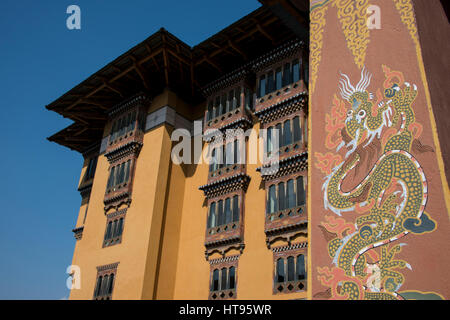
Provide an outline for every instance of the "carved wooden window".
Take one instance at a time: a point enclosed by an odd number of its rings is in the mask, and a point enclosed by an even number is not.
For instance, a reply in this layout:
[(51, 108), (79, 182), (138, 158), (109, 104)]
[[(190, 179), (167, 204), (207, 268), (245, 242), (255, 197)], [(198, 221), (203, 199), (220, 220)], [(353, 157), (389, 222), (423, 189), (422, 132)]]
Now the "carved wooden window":
[(97, 267), (97, 275), (93, 298), (95, 300), (111, 300), (116, 279), (117, 268), (118, 262), (113, 264), (99, 267)]
[(110, 191), (115, 191), (125, 186), (126, 186), (129, 181), (130, 175), (131, 159), (128, 159), (128, 160), (115, 165), (110, 168), (110, 173), (109, 178), (107, 184), (107, 193), (112, 192)]
[(280, 293), (286, 293), (302, 291), (306, 290), (307, 273), (306, 270), (306, 249), (294, 249), (274, 253), (274, 285), (273, 290), (275, 294)]
[(103, 246), (104, 247), (110, 246), (121, 243), (126, 213), (126, 210), (123, 210), (110, 214), (107, 217), (106, 228), (104, 237)]
[(239, 222), (240, 212), (239, 195), (232, 195), (226, 198), (211, 202), (209, 206), (208, 222), (207, 226), (208, 230), (208, 234), (213, 234), (225, 231), (230, 230), (237, 227), (237, 223)]
[(88, 164), (85, 175), (84, 180), (86, 181), (91, 179), (94, 177), (96, 168), (97, 162), (98, 157), (92, 157), (91, 159), (90, 157)]
[(272, 69), (259, 76), (257, 94), (257, 98), (260, 98), (271, 93), (282, 89), (287, 86), (300, 80), (301, 69), (300, 60), (298, 58), (287, 62), (282, 62), (277, 64), (272, 67)]
[(268, 188), (267, 197), (266, 212), (270, 221), (287, 216), (291, 216), (303, 213), (303, 207), (305, 203), (305, 185), (304, 176), (299, 176), (297, 177), (287, 177), (282, 180), (280, 179), (276, 182), (272, 183)]
[(237, 265), (230, 265), (230, 263), (224, 263), (216, 266), (212, 266), (212, 270), (210, 286), (210, 292), (209, 297), (213, 300), (231, 299), (236, 298), (236, 273)]
[(242, 169), (242, 166), (245, 165), (244, 156), (243, 152), (240, 150), (244, 150), (244, 139), (237, 138), (230, 141), (232, 139), (224, 139), (224, 144), (216, 145), (210, 145), (211, 151), (211, 158), (209, 166), (209, 178), (214, 177), (235, 171), (236, 170)]
[(227, 89), (210, 98), (208, 102), (207, 112), (206, 117), (206, 121), (209, 121), (228, 113), (235, 110), (241, 106), (241, 95), (242, 89), (241, 85), (236, 87)]
[(266, 152), (268, 157), (275, 151), (277, 144), (280, 154), (293, 149), (298, 149), (298, 150), (302, 148), (302, 132), (301, 127), (304, 125), (300, 123), (302, 121), (300, 116), (295, 114), (290, 116), (286, 117), (284, 121), (274, 124), (266, 128), (267, 129), (266, 144), (265, 142)]
[(136, 109), (121, 116), (114, 121), (111, 129), (110, 140), (109, 144), (114, 144), (118, 140), (120, 140), (127, 137), (129, 133), (133, 132), (135, 128), (136, 124)]

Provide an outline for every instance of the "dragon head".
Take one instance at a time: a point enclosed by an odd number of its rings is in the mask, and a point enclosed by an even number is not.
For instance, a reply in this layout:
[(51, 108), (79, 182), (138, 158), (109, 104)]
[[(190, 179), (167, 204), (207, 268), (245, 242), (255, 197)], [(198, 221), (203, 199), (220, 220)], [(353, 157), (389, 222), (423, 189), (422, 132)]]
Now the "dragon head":
[[(369, 86), (372, 75), (363, 68), (361, 72), (361, 78), (356, 87), (352, 85), (347, 75), (341, 73), (340, 88), (341, 97), (346, 100), (351, 104), (351, 108), (347, 112), (347, 116), (345, 122), (345, 128), (348, 135), (352, 140), (346, 145), (351, 147), (346, 156), (355, 150), (357, 145), (358, 145), (363, 137), (364, 132), (368, 130), (367, 122), (371, 122), (372, 112), (372, 103), (368, 101), (372, 98), (372, 94), (366, 91), (367, 87)], [(341, 144), (339, 148), (343, 146), (345, 143)]]

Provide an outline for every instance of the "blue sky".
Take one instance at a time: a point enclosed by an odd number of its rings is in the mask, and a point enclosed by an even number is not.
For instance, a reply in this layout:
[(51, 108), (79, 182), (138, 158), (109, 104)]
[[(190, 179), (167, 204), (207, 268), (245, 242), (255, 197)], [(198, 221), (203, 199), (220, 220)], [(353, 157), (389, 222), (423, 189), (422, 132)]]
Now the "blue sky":
[[(162, 1), (146, 0), (110, 1), (102, 0), (74, 0), (70, 1), (54, 0), (0, 0), (0, 104), (2, 112), (0, 131), (3, 146), (0, 160), (1, 176), (6, 177), (0, 185), (0, 196), (2, 211), (2, 222), (0, 226), (0, 299), (60, 299), (68, 297), (69, 292), (65, 285), (67, 276), (66, 269), (71, 263), (75, 240), (71, 231), (75, 224), (81, 199), (77, 187), (82, 161), (81, 155), (64, 147), (47, 141), (47, 137), (73, 123), (57, 114), (46, 110), (45, 106), (129, 49), (163, 27), (191, 46), (197, 44), (260, 6), (258, 0), (188, 0), (166, 0)], [(68, 30), (66, 26), (66, 9), (71, 3), (81, 7), (81, 30)]]

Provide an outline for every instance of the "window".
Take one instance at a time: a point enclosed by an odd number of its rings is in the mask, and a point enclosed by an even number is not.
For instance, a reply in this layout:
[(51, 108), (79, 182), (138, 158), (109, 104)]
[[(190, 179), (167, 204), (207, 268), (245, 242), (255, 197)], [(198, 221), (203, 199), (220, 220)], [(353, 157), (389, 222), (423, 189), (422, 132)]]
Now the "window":
[(297, 181), (297, 206), (301, 206), (305, 204), (305, 192), (304, 187), (303, 176), (299, 176), (296, 181)]
[(114, 143), (117, 139), (121, 138), (123, 135), (128, 134), (128, 133), (133, 131), (135, 127), (136, 117), (136, 111), (131, 111), (126, 114), (122, 116), (114, 121), (111, 129), (110, 138), (110, 144)]
[[(276, 212), (291, 209), (305, 204), (305, 191), (304, 187), (303, 176), (300, 176), (294, 179), (290, 179), (285, 182), (283, 181), (270, 185), (268, 189), (267, 202), (267, 208), (266, 212), (271, 216), (271, 219), (275, 219), (275, 216), (271, 215)], [(298, 211), (300, 215), (304, 211)]]
[(127, 161), (116, 165), (112, 167), (111, 167), (107, 185), (107, 189), (106, 193), (117, 190), (124, 186), (129, 181), (130, 175), (131, 159)]
[(296, 82), (300, 80), (300, 75), (299, 62), (298, 60), (294, 60), (292, 66), (292, 72), (293, 82)]
[(268, 209), (268, 213), (273, 213), (277, 211), (278, 210), (276, 202), (277, 201), (276, 192), (276, 187), (277, 186), (273, 185), (269, 187), (268, 203), (267, 207)]
[(264, 75), (260, 77), (259, 86), (258, 94), (258, 98), (259, 98), (263, 96), (266, 94), (266, 84), (265, 77)]
[(209, 206), (209, 212), (207, 222), (207, 228), (213, 228), (218, 227), (229, 224), (233, 222), (239, 222), (240, 217), (239, 202), (239, 195), (235, 195), (232, 197), (227, 197), (226, 199), (217, 201), (211, 202)]
[(115, 283), (117, 268), (118, 262), (110, 265), (105, 266), (97, 267), (97, 275), (93, 298), (95, 300), (111, 300)]
[[(292, 61), (293, 62), (288, 62), (283, 65), (278, 66), (274, 66), (275, 72), (273, 70), (259, 77), (257, 94), (257, 98), (260, 98), (268, 94), (281, 89), (287, 86), (300, 80), (301, 72), (301, 66), (298, 58)], [(306, 78), (307, 70), (303, 70), (304, 75)]]
[[(278, 253), (274, 258), (275, 266), (274, 293), (286, 293), (300, 291), (306, 289), (306, 281), (307, 277), (306, 274), (305, 257), (303, 252), (301, 253), (290, 250), (292, 251)], [(282, 256), (277, 258), (280, 254)]]
[(122, 210), (108, 215), (107, 220), (105, 235), (104, 236), (103, 247), (111, 246), (117, 244), (121, 243), (125, 216), (126, 210)]
[(275, 138), (278, 134), (278, 147), (280, 148), (288, 146), (292, 144), (301, 142), (301, 135), (300, 118), (301, 117), (297, 116), (292, 119), (289, 119), (283, 122), (267, 128), (267, 140), (266, 145), (267, 155), (269, 156), (271, 152), (273, 152), (276, 146), (274, 145)]
[(275, 73), (275, 90), (280, 90), (282, 87), (282, 72), (281, 68), (278, 68)]
[(219, 266), (215, 267), (212, 271), (211, 283), (210, 288), (210, 299), (216, 300), (217, 299), (227, 299), (236, 297), (235, 288), (236, 290), (236, 269), (237, 265), (232, 265), (226, 264)]
[(213, 276), (212, 285), (211, 287), (212, 291), (218, 291), (219, 289), (219, 270), (215, 269), (213, 272)]
[(85, 181), (88, 180), (92, 179), (94, 177), (97, 163), (97, 157), (92, 157), (94, 158), (90, 158), (89, 161), (86, 171), (85, 176)]
[(206, 114), (206, 120), (209, 121), (214, 119), (222, 115), (232, 111), (240, 107), (241, 105), (241, 93), (242, 89), (239, 85), (238, 87), (232, 89), (226, 92), (227, 93), (222, 93), (214, 97), (209, 100), (207, 109)]

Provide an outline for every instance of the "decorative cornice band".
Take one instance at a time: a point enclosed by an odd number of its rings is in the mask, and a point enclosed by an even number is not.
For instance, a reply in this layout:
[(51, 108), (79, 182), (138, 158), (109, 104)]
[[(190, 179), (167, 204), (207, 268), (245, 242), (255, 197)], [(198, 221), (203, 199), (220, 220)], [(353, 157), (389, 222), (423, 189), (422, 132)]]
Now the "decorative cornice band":
[(103, 271), (116, 269), (118, 266), (119, 262), (114, 262), (116, 263), (107, 264), (109, 265), (98, 266), (96, 267), (98, 272)]
[(92, 180), (89, 184), (83, 185), (79, 188), (78, 189), (82, 198), (89, 196), (92, 189), (93, 183), (93, 181)]
[(298, 154), (292, 156), (281, 160), (277, 163), (272, 163), (269, 165), (265, 165), (256, 169), (256, 171), (261, 173), (262, 179), (263, 181), (267, 181), (275, 179), (280, 177), (307, 169), (308, 161), (308, 154), (305, 150), (305, 152)]
[(126, 208), (106, 214), (107, 218), (113, 218), (120, 215), (125, 214), (126, 214), (126, 213), (128, 209), (129, 208)]
[(270, 105), (270, 106), (263, 109), (255, 112), (255, 114), (259, 119), (263, 123), (265, 123), (273, 121), (284, 116), (295, 112), (306, 106), (306, 102), (307, 92), (303, 91), (291, 97), (274, 104)]
[(244, 173), (240, 173), (235, 175), (218, 180), (209, 184), (204, 185), (199, 187), (199, 191), (200, 190), (204, 191), (205, 196), (208, 198), (219, 196), (223, 194), (242, 189), (246, 192), (248, 185), (250, 181), (250, 176)]
[(301, 243), (296, 243), (286, 246), (273, 247), (271, 248), (274, 253), (277, 252), (281, 252), (303, 248), (308, 248), (308, 242), (303, 242)]
[(240, 243), (242, 240), (240, 236), (238, 234), (237, 236), (221, 239), (214, 241), (205, 243), (205, 247), (207, 250), (219, 247), (236, 243)]
[(74, 236), (76, 240), (80, 240), (82, 238), (82, 234), (84, 229), (84, 226), (80, 226), (82, 227), (75, 228), (71, 231), (74, 233)]
[(143, 143), (134, 141), (131, 141), (121, 146), (106, 153), (105, 152), (105, 157), (107, 157), (108, 161), (111, 163), (121, 159), (122, 158), (134, 153), (137, 157), (143, 145)]
[(237, 119), (230, 123), (218, 128), (213, 129), (212, 128), (210, 132), (205, 132), (204, 136), (204, 140), (207, 142), (211, 142), (211, 139), (217, 135), (217, 131), (221, 131), (222, 135), (226, 133), (223, 131), (230, 130), (234, 130), (241, 129), (245, 132), (248, 128), (252, 127), (253, 125), (252, 121), (245, 117), (240, 117), (242, 118)]
[(301, 221), (294, 224), (286, 225), (280, 227), (267, 230), (265, 230), (265, 233), (267, 237), (272, 237), (278, 235), (284, 234), (291, 231), (300, 230), (307, 226), (308, 220), (306, 219)]
[(135, 95), (118, 104), (113, 107), (108, 111), (108, 115), (109, 117), (113, 117), (118, 114), (123, 112), (139, 103), (143, 104), (144, 103), (150, 103), (151, 99), (144, 93), (139, 93)]
[(201, 91), (205, 98), (206, 98), (215, 93), (240, 81), (244, 79), (249, 75), (250, 71), (247, 64), (223, 76), (202, 88)]
[[(107, 205), (124, 199), (130, 198), (130, 194), (129, 192), (124, 192), (116, 196), (114, 196), (110, 198), (105, 199), (104, 202), (105, 206), (109, 206)], [(130, 200), (132, 199), (128, 199)]]
[(234, 255), (232, 256), (225, 257), (223, 258), (213, 259), (208, 261), (210, 265), (219, 264), (227, 262), (238, 261), (240, 257), (240, 255)]
[(262, 69), (271, 64), (289, 57), (293, 55), (304, 46), (304, 42), (298, 39), (294, 39), (284, 44), (261, 56), (251, 63), (251, 67), (254, 72), (258, 72)]

